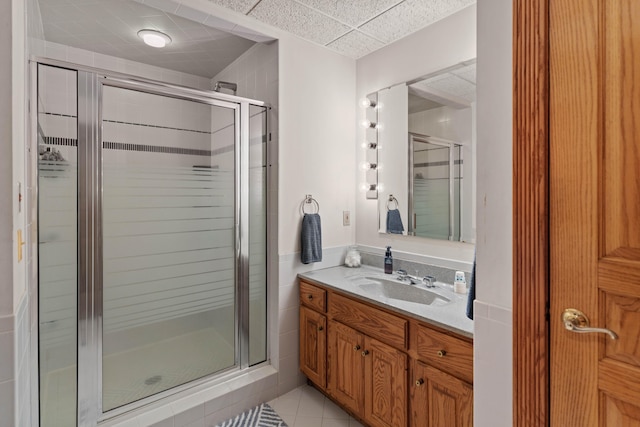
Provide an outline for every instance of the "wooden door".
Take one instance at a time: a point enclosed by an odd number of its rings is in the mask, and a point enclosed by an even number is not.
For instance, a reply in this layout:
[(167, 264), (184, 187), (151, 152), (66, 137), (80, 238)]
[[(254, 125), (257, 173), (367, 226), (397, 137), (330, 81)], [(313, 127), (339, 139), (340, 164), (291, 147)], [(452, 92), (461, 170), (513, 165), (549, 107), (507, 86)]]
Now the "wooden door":
[(473, 427), (473, 389), (471, 385), (461, 380), (419, 361), (414, 361), (411, 389), (411, 427), (438, 427), (442, 426), (453, 427)]
[(303, 373), (314, 383), (322, 387), (326, 387), (326, 362), (327, 358), (326, 347), (326, 316), (302, 306), (300, 308), (300, 367)]
[(329, 324), (328, 381), (329, 393), (353, 412), (361, 416), (364, 409), (364, 336), (355, 330), (332, 320)]
[[(554, 0), (549, 3), (550, 89), (549, 107), (550, 157), (550, 224), (550, 421), (552, 426), (640, 426), (640, 0)], [(591, 327), (611, 329), (619, 338), (613, 339), (606, 333), (578, 333), (567, 330), (561, 317), (565, 309), (578, 309), (587, 316)]]
[(407, 382), (407, 354), (367, 336), (365, 342), (365, 419), (371, 426), (392, 427), (405, 427), (407, 423), (407, 397), (408, 393)]

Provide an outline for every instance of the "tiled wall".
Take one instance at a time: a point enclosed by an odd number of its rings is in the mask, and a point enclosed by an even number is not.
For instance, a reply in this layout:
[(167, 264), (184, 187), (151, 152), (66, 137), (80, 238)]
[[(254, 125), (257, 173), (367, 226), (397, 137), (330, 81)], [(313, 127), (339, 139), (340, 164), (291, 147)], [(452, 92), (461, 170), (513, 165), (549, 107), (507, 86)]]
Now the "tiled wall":
[(512, 312), (508, 309), (484, 303), (476, 300), (474, 307), (474, 385), (476, 392), (474, 396), (474, 415), (477, 425), (490, 425), (498, 427), (507, 427), (511, 425), (512, 416)]
[(15, 346), (14, 337), (14, 315), (8, 315), (0, 317), (0, 411), (3, 415), (0, 419), (0, 426), (5, 427), (12, 427), (14, 424), (14, 407), (17, 400), (13, 390), (17, 388), (14, 369), (15, 362), (15, 354), (14, 350)]

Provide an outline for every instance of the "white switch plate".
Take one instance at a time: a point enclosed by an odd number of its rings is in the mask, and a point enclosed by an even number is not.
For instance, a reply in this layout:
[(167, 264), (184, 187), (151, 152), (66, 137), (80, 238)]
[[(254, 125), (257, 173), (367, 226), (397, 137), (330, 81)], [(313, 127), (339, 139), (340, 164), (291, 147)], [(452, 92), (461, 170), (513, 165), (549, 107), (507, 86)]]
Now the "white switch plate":
[(350, 224), (350, 212), (348, 211), (343, 211), (343, 226), (349, 226)]

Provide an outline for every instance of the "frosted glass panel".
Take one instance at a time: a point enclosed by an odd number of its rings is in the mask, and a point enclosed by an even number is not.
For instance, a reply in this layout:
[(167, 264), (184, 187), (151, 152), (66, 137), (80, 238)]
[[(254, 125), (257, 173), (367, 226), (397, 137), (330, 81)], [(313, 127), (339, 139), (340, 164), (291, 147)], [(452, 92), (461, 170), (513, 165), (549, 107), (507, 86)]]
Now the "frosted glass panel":
[(460, 241), (460, 205), (462, 174), (462, 150), (460, 145), (454, 144), (443, 145), (430, 143), (423, 140), (413, 139), (413, 184), (412, 227), (411, 231), (417, 236), (440, 239)]
[(38, 210), (39, 316), (40, 415), (40, 426), (45, 427), (67, 427), (76, 425), (77, 317), (77, 204), (76, 200), (78, 175), (77, 170), (77, 72), (70, 70), (38, 65)]
[(267, 223), (267, 190), (267, 130), (266, 121), (267, 111), (265, 107), (250, 106), (250, 142), (249, 161), (250, 165), (249, 176), (249, 208), (250, 216), (249, 220), (250, 234), (249, 263), (249, 294), (250, 302), (249, 319), (250, 323), (249, 332), (249, 364), (253, 365), (265, 361), (267, 357), (267, 326), (266, 322), (267, 314), (267, 297), (266, 293), (267, 273), (266, 267), (267, 263), (266, 253), (267, 247), (266, 237)]
[(168, 389), (234, 366), (236, 361), (235, 280), (235, 110), (196, 102), (105, 86), (103, 92), (103, 366), (103, 410), (107, 411)]

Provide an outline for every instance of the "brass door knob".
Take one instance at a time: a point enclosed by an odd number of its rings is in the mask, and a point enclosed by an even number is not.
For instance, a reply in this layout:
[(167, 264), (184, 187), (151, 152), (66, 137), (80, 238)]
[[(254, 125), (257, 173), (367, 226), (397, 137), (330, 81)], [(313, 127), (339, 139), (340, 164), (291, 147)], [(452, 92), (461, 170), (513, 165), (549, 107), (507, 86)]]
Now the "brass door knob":
[(359, 345), (355, 345), (354, 347), (354, 351), (357, 351), (361, 349), (361, 346)]
[(418, 387), (424, 384), (424, 379), (420, 378), (421, 379), (416, 380), (415, 385)]
[(439, 357), (443, 357), (447, 354), (446, 350), (439, 350), (437, 353), (437, 354)]
[(313, 299), (313, 295), (310, 294), (307, 296), (308, 300), (312, 300)]
[(364, 357), (368, 355), (369, 353), (369, 351), (368, 350), (364, 350), (362, 353), (363, 358)]

